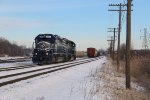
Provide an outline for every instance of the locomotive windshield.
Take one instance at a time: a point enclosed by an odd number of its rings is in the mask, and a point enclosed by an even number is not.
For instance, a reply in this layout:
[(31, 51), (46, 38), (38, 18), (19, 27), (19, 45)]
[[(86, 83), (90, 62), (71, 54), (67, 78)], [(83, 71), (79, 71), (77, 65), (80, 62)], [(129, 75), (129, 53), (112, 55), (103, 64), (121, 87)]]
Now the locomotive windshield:
[(38, 47), (36, 48), (45, 49), (53, 47), (52, 46), (52, 44), (44, 41), (40, 41), (42, 42), (38, 42), (36, 46)]
[(37, 37), (36, 36), (35, 42), (38, 43), (42, 41), (44, 41), (50, 43), (54, 43), (55, 39), (53, 38), (55, 37), (42, 35)]
[(52, 47), (55, 41), (55, 38), (53, 36), (49, 35), (40, 35), (35, 38), (36, 48), (42, 48), (40, 49), (51, 48)]

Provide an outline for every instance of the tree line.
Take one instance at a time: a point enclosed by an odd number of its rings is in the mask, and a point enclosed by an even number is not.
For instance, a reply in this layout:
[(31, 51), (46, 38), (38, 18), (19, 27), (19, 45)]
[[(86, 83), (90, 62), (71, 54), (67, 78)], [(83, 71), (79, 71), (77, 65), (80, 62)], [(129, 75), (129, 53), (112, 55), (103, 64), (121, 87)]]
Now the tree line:
[(29, 55), (31, 53), (32, 49), (30, 48), (26, 48), (26, 46), (20, 46), (15, 43), (12, 43), (6, 39), (2, 37), (0, 37), (0, 56), (8, 55), (9, 56), (22, 56)]

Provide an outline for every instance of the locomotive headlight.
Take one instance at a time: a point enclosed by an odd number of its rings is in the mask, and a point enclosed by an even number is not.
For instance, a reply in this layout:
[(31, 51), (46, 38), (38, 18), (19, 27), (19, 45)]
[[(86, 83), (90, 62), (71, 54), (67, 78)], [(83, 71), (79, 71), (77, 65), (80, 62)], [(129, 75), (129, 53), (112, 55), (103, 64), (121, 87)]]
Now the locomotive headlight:
[(37, 55), (37, 53), (34, 54)]
[(45, 48), (45, 51), (48, 52), (49, 50), (49, 48)]
[(48, 55), (48, 53), (45, 54)]

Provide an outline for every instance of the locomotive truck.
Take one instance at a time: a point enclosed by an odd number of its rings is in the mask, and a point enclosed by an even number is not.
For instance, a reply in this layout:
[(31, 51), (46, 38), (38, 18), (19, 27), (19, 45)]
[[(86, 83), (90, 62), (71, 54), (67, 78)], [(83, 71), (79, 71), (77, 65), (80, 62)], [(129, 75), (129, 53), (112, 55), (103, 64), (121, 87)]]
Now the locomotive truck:
[(71, 60), (75, 60), (76, 58), (76, 44), (72, 41), (65, 38), (63, 38), (57, 35), (49, 34), (39, 34), (39, 35), (35, 37), (35, 41), (33, 45), (34, 46), (33, 55), (32, 59), (33, 63), (40, 64), (50, 64), (56, 62), (62, 62)]

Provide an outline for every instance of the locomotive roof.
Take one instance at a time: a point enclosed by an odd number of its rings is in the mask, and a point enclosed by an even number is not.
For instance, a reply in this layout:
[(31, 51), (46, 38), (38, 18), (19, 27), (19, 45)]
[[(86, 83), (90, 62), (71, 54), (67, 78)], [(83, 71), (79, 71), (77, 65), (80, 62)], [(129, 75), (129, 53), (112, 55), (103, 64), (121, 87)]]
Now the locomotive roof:
[(35, 39), (41, 37), (52, 36), (53, 38), (57, 38), (52, 34), (39, 34), (39, 35), (35, 37)]
[(43, 37), (50, 36), (51, 36), (56, 39), (56, 38), (64, 40), (72, 43), (75, 44), (74, 42), (65, 38), (63, 38), (57, 35), (51, 34), (39, 34), (39, 35), (35, 37), (35, 39), (40, 37), (41, 36), (45, 36)]

